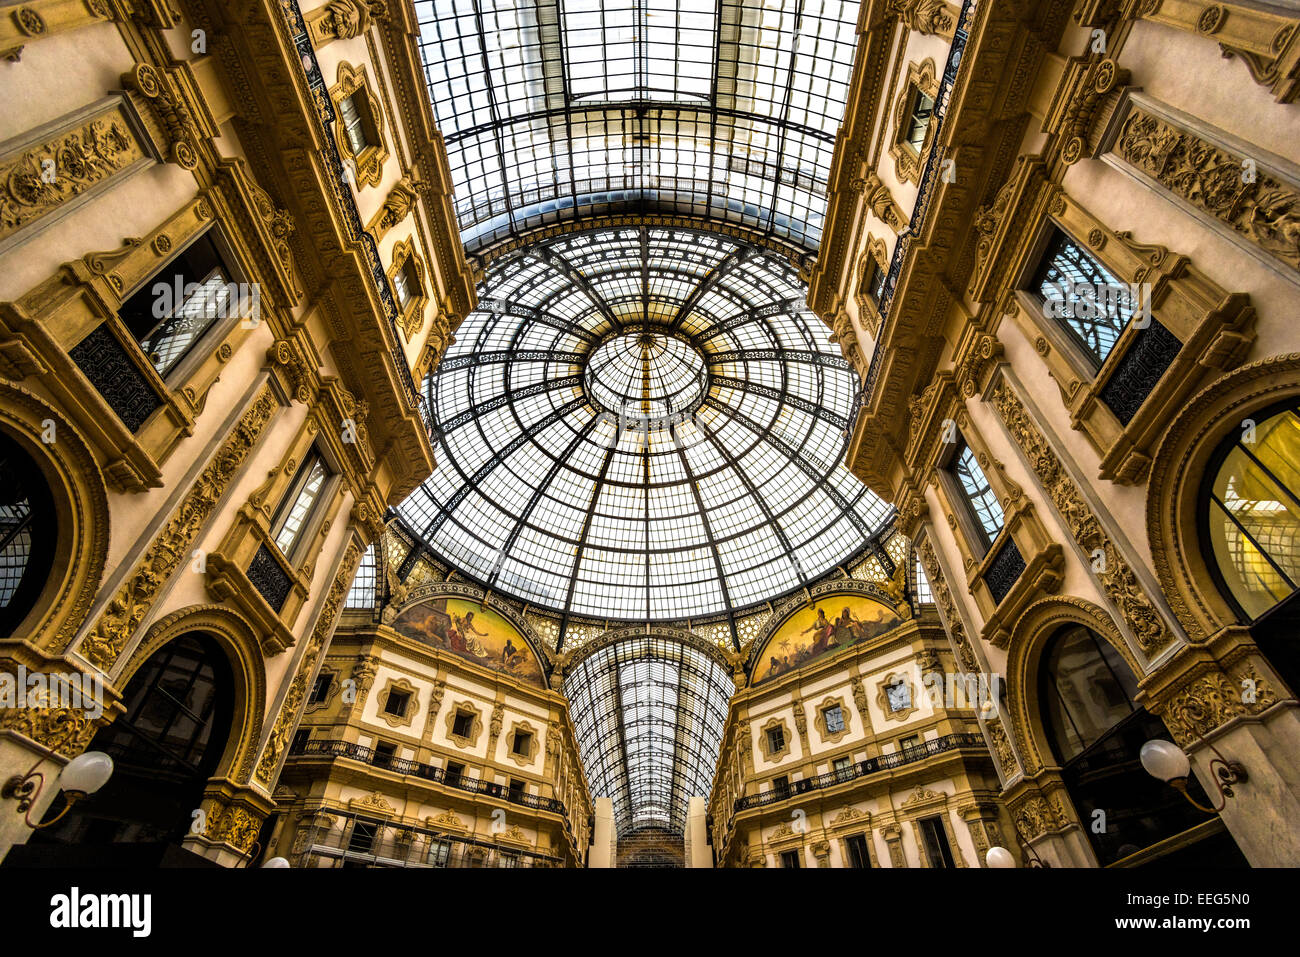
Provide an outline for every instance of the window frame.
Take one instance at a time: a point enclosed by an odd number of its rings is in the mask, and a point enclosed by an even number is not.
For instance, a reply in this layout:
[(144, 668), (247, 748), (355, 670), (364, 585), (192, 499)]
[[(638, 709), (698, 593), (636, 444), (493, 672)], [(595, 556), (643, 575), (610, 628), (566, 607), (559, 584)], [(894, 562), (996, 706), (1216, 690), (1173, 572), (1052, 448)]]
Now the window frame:
[[(309, 544), (314, 541), (341, 477), (328, 456), (317, 444), (312, 444), (296, 469), (292, 479), (285, 489), (268, 528), (268, 539), (278, 549), (289, 565), (296, 569), (302, 564)], [(280, 544), (280, 538), (317, 464), (321, 467), (323, 474), (320, 485), (287, 548)]]

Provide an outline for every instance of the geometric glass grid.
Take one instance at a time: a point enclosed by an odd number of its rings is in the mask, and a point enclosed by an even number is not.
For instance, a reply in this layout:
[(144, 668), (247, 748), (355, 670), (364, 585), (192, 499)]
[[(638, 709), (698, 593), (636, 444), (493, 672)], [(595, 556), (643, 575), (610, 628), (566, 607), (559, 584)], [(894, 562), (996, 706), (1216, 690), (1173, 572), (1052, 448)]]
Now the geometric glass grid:
[[(678, 229), (630, 226), (566, 234), (497, 259), (480, 286), (478, 308), (467, 317), (425, 388), (434, 423), (436, 470), (398, 509), (404, 521), (440, 558), (493, 589), (564, 614), (623, 621), (670, 620), (737, 611), (799, 588), (860, 552), (888, 521), (893, 511), (842, 465), (857, 376), (805, 302), (806, 291), (788, 260), (734, 238)], [(594, 383), (614, 383), (632, 402), (617, 410), (593, 394)], [(612, 351), (622, 364), (616, 371), (600, 364)], [(602, 348), (610, 342), (631, 344), (622, 351)]]
[(987, 540), (986, 544), (990, 544), (996, 539), (1004, 524), (1004, 517), (1002, 509), (971, 449), (963, 442), (955, 461), (955, 471), (969, 504), (971, 512)]
[(673, 212), (744, 225), (813, 250), (820, 243), (834, 140), (844, 112), (857, 40), (858, 1), (849, 0), (433, 0), (415, 0), (425, 80), (451, 167), (456, 212), (465, 246), (471, 253), (535, 226), (613, 212)]
[(690, 796), (709, 796), (734, 683), (726, 669), (707, 654), (690, 645), (660, 636), (639, 635), (605, 646), (578, 662), (566, 675), (563, 690), (570, 703), (580, 757), (594, 796), (611, 797), (619, 835), (647, 826), (659, 826), (682, 832)]
[(1131, 288), (1123, 285), (1106, 269), (1061, 230), (1055, 230), (1034, 277), (1033, 286), (1061, 324), (1085, 349), (1098, 368), (1104, 363), (1127, 324), (1126, 314), (1138, 306), (1132, 301)]

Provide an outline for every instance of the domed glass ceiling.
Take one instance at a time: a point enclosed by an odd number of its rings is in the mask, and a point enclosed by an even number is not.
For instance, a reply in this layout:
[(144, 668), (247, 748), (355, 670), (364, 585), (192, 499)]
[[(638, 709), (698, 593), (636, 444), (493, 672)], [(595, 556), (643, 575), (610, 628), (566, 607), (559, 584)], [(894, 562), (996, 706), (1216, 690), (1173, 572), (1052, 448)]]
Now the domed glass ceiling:
[(646, 226), (600, 229), (555, 237), (497, 259), (481, 284), (479, 301), (426, 387), (436, 431), (437, 470), (398, 510), (436, 553), (492, 588), (565, 614), (634, 621), (699, 617), (761, 603), (810, 581), (859, 552), (888, 519), (891, 510), (841, 465), (857, 377), (805, 303), (805, 291), (790, 263), (776, 254), (718, 234)]
[(849, 0), (415, 0), (426, 80), (455, 183), (455, 205), (465, 245), (470, 253), (538, 225), (611, 212), (677, 212), (747, 226), (813, 250), (820, 240), (831, 161), (854, 62), (859, 2)]

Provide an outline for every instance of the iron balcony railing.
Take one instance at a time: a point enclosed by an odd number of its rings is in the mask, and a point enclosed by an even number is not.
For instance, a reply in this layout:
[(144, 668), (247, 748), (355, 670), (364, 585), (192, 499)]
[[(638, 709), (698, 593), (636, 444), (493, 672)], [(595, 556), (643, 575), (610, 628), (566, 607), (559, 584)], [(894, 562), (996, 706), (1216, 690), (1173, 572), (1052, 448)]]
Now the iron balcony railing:
[(344, 757), (401, 774), (419, 778), (471, 793), (482, 794), (525, 807), (551, 812), (568, 819), (564, 802), (554, 798), (547, 798), (515, 790), (506, 785), (470, 777), (464, 774), (448, 774), (445, 769), (411, 760), (377, 755), (373, 748), (338, 739), (309, 740), (291, 752), (296, 755), (315, 756)]
[(738, 798), (734, 803), (733, 814), (747, 809), (778, 803), (800, 794), (823, 789), (904, 765), (920, 761), (931, 756), (963, 748), (977, 748), (983, 751), (987, 750), (983, 736), (978, 733), (957, 733), (926, 741), (898, 752), (866, 759), (849, 766), (809, 778), (792, 781), (786, 786)]
[(458, 836), (426, 828), (343, 814), (329, 809), (322, 809), (323, 813), (338, 819), (337, 826), (323, 827), (314, 823), (297, 862), (299, 867), (318, 866), (312, 858), (333, 860), (335, 865), (413, 868), (555, 868), (564, 866), (564, 859), (521, 848), (514, 848), (469, 837)]

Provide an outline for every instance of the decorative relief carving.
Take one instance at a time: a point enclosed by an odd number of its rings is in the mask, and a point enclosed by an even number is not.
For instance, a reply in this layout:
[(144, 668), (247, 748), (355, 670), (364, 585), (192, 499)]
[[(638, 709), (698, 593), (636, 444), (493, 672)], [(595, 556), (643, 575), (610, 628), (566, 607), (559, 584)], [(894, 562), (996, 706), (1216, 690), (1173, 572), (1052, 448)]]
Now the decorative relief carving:
[(1019, 833), (1025, 841), (1031, 841), (1043, 834), (1060, 830), (1071, 823), (1070, 818), (1061, 804), (1059, 798), (1050, 799), (1040, 794), (1033, 794), (1012, 808), (1012, 814)]
[(1242, 176), (1243, 158), (1135, 105), (1124, 122), (1114, 150), (1127, 162), (1196, 208), (1204, 211), (1269, 254), (1295, 268), (1300, 268), (1300, 196), (1295, 185), (1283, 181), (1261, 167), (1251, 183)]
[(350, 39), (360, 36), (368, 31), (375, 21), (385, 20), (388, 15), (386, 0), (331, 0), (322, 7), (306, 15), (309, 32), (318, 47), (334, 39)]
[(886, 14), (897, 18), (910, 30), (928, 35), (937, 35), (952, 38), (956, 26), (956, 18), (953, 11), (941, 0), (888, 0)]
[(1115, 604), (1144, 652), (1150, 657), (1172, 641), (1173, 635), (1138, 581), (1132, 569), (1102, 529), (1100, 523), (1053, 451), (1005, 380), (999, 378), (990, 400), (1024, 454), (1040, 483), (1082, 550), (1090, 555), (1099, 549), (1105, 560), (1095, 574), (1105, 593)]
[[(1248, 662), (1238, 680), (1217, 669), (1193, 678), (1165, 699), (1165, 704), (1155, 706), (1178, 745), (1185, 747), (1236, 717), (1258, 713), (1275, 704), (1278, 699), (1270, 683), (1263, 679)], [(1246, 704), (1242, 691), (1248, 681), (1253, 683), (1254, 701)]]
[(404, 178), (393, 186), (383, 204), (369, 224), (367, 228), (377, 242), (394, 227), (406, 219), (415, 205), (418, 195), (409, 179)]
[(241, 804), (226, 803), (218, 799), (210, 799), (205, 815), (206, 827), (203, 833), (206, 838), (212, 842), (226, 844), (242, 854), (247, 854), (253, 847), (261, 828), (263, 817), (251, 808)]
[(0, 159), (0, 239), (7, 237), (145, 157), (144, 151), (133, 135), (118, 106), (109, 112), (100, 114), (18, 153)]
[(161, 586), (180, 565), (189, 558), (189, 548), (203, 525), (215, 510), (223, 495), (279, 406), (268, 387), (263, 387), (218, 453), (200, 475), (167, 524), (155, 539), (132, 575), (108, 604), (98, 621), (80, 645), (79, 650), (89, 661), (106, 671), (114, 664), (152, 605)]
[(57, 703), (58, 695), (51, 693), (51, 682), (46, 682), (42, 686), (27, 693), (25, 707), (0, 707), (0, 730), (14, 731), (52, 751), (68, 757), (74, 757), (84, 752), (100, 726), (109, 723), (113, 717), (107, 713), (98, 720), (87, 717), (87, 708), (78, 706), (63, 706)]

